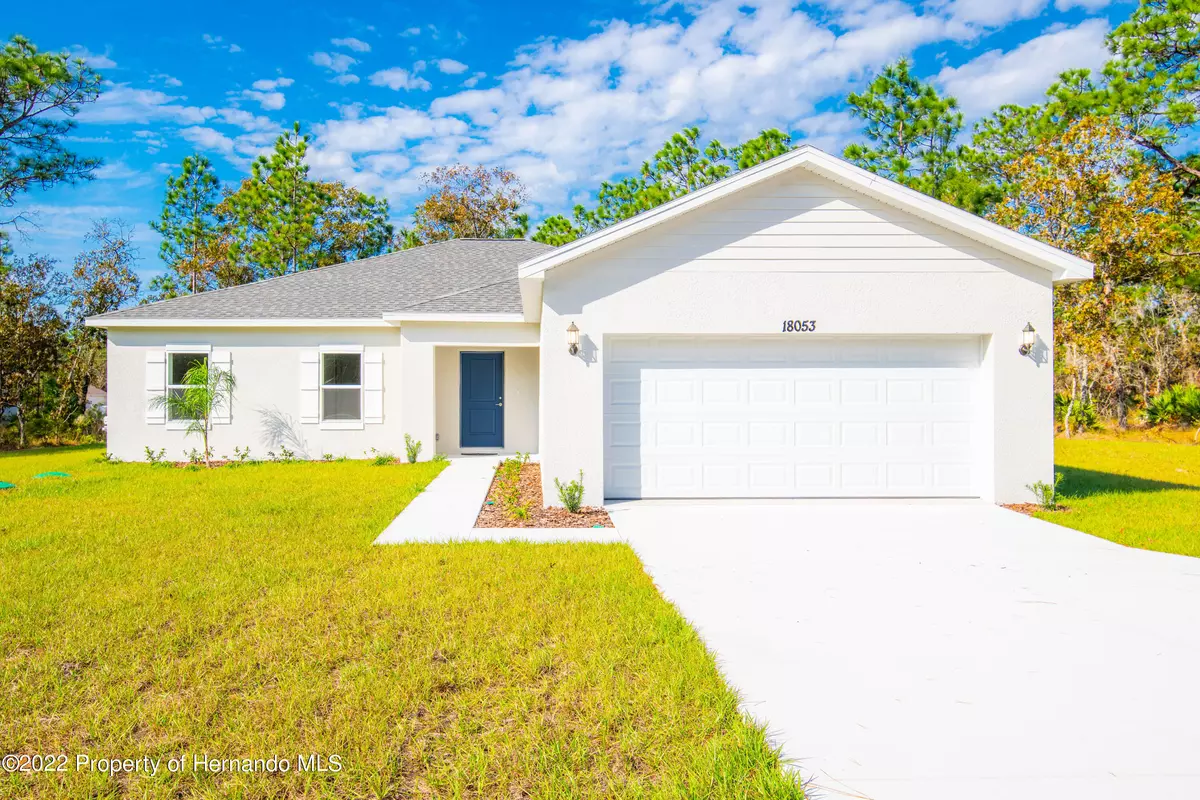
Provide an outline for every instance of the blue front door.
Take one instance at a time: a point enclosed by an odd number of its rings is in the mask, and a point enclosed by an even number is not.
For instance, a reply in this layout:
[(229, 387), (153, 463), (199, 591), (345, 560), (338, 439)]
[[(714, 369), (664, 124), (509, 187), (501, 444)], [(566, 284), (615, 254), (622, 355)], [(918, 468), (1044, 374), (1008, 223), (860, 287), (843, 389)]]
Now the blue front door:
[(460, 447), (469, 448), (483, 447), (492, 448), (502, 448), (504, 443), (503, 427), (504, 361), (502, 352), (461, 352)]

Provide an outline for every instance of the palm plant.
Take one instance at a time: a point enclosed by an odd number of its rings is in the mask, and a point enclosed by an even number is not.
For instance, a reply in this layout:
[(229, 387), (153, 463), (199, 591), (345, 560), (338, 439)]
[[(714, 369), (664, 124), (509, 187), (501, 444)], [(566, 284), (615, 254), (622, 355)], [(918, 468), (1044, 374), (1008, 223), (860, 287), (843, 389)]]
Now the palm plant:
[(211, 366), (205, 361), (198, 361), (187, 370), (183, 377), (184, 390), (173, 393), (169, 393), (153, 398), (152, 403), (155, 408), (166, 408), (168, 418), (187, 421), (187, 434), (199, 433), (202, 437), (204, 461), (207, 467), (211, 467), (211, 451), (209, 445), (209, 432), (214, 411), (223, 407), (228, 408), (236, 385), (232, 372), (216, 366)]

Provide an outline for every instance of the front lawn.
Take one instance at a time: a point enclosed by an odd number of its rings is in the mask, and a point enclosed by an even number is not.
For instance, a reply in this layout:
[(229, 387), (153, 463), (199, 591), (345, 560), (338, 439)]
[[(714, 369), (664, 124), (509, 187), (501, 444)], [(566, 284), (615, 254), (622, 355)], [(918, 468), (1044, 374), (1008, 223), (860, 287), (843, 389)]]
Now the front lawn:
[(1068, 510), (1051, 512), (1037, 512), (1036, 516), (1129, 546), (1200, 557), (1200, 447), (1183, 441), (1139, 441), (1133, 438), (1094, 438), (1056, 439), (1056, 470), (1064, 474), (1059, 496)]
[[(56, 774), (0, 774), (0, 797), (532, 797), (800, 797), (800, 790), (756, 728), (745, 719), (695, 632), (658, 593), (630, 548), (620, 545), (457, 544), (372, 547), (372, 539), (439, 471), (435, 464), (374, 467), (364, 462), (264, 464), (208, 471), (98, 462), (99, 446), (0, 455), (0, 479), (19, 486), (0, 493), (0, 753), (66, 754), (71, 768)], [(159, 775), (111, 775), (75, 767), (78, 753), (98, 758), (160, 758)], [(197, 754), (212, 759), (290, 758), (288, 772), (217, 772), (191, 769)], [(300, 772), (297, 755), (339, 756), (340, 772)], [(167, 759), (185, 754), (186, 769), (168, 773)], [(70, 473), (70, 478), (31, 478), (48, 469)]]

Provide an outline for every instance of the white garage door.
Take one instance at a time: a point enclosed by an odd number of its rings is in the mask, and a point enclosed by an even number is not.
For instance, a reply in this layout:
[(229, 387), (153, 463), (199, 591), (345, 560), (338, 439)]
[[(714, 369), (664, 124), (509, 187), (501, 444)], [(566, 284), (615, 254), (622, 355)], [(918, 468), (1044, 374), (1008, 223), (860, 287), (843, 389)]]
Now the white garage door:
[(981, 346), (978, 337), (866, 338), (802, 338), (796, 337), (610, 338), (605, 359), (605, 447), (606, 495), (611, 498), (757, 497), (943, 497), (979, 495), (975, 483), (985, 410), (977, 387)]

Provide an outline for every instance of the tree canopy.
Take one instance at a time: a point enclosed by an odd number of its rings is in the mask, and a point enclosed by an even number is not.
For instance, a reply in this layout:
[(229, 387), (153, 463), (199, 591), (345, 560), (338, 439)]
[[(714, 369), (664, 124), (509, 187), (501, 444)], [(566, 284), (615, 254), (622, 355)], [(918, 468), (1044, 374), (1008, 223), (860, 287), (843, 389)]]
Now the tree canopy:
[(19, 196), (35, 187), (46, 188), (59, 184), (91, 179), (102, 160), (81, 155), (65, 147), (66, 136), (75, 126), (75, 116), (83, 106), (95, 100), (101, 91), (101, 77), (81, 60), (69, 58), (66, 54), (42, 52), (26, 38), (16, 35), (0, 50), (0, 225), (13, 223), (17, 219), (3, 213), (14, 206)]

